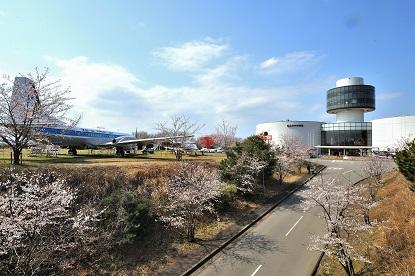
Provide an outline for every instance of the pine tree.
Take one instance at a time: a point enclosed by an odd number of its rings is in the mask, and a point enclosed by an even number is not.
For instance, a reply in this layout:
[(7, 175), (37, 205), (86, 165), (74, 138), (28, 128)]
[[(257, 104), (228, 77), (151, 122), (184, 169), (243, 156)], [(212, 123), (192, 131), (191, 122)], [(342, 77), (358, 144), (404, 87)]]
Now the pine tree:
[(394, 158), (395, 162), (397, 165), (399, 170), (410, 183), (410, 187), (411, 191), (415, 192), (415, 138), (414, 140), (410, 142), (406, 142), (403, 148), (397, 152)]

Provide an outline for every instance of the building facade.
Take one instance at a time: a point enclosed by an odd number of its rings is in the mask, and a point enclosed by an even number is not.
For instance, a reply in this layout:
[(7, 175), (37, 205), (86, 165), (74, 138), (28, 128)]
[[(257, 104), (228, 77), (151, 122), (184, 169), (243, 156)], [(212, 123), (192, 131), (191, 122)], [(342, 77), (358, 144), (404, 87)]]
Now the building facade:
[(378, 119), (372, 121), (372, 144), (379, 148), (379, 150), (384, 151), (395, 151), (399, 147), (403, 140), (408, 139), (415, 139), (415, 116), (401, 116), (399, 117), (395, 117)]
[(365, 122), (364, 117), (365, 113), (376, 110), (375, 91), (375, 86), (365, 84), (363, 78), (359, 77), (348, 77), (337, 81), (335, 87), (327, 91), (327, 97), (326, 108), (327, 113), (336, 115), (336, 121), (329, 123), (313, 121), (279, 121), (272, 123), (264, 123), (256, 125), (256, 133), (265, 137), (274, 145), (279, 145), (284, 135), (293, 136), (297, 136), (306, 146), (318, 149), (321, 154), (336, 155), (366, 155), (372, 150), (394, 150), (398, 141), (411, 137), (415, 139), (415, 116), (409, 116), (379, 119), (371, 122)]
[(288, 120), (286, 121), (282, 121), (271, 123), (264, 123), (256, 125), (256, 133), (264, 135), (270, 137), (270, 142), (274, 144), (278, 144), (281, 140), (283, 136), (295, 136), (299, 138), (303, 144), (309, 147), (313, 147), (320, 144), (321, 136), (321, 122), (313, 121), (292, 121)]
[(326, 123), (322, 124), (321, 135), (321, 144), (317, 146), (323, 154), (348, 155), (365, 154), (372, 146), (372, 126), (370, 122), (364, 122), (364, 114), (375, 110), (375, 87), (370, 85), (365, 85), (362, 77), (350, 77), (341, 79), (336, 82), (336, 87), (327, 91), (327, 113), (336, 115), (336, 122), (332, 123)]

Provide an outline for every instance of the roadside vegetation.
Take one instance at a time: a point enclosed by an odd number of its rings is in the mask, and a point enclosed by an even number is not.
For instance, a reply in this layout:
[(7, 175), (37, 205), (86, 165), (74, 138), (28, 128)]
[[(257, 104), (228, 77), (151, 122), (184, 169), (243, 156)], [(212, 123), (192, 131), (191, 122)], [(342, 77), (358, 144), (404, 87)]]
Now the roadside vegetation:
[[(351, 245), (357, 253), (365, 256), (367, 262), (356, 261), (354, 264), (356, 273), (360, 275), (415, 275), (415, 241), (414, 234), (415, 226), (415, 194), (408, 189), (408, 182), (403, 175), (396, 171), (393, 171), (385, 174), (382, 178), (383, 185), (379, 190), (377, 194), (378, 204), (370, 209), (370, 213), (371, 219), (374, 225), (371, 231), (360, 231), (351, 235), (350, 239)], [(319, 268), (318, 275), (347, 275), (340, 263), (335, 259), (325, 255)], [(364, 243), (360, 242), (364, 239)]]
[[(284, 182), (280, 183), (274, 170), (276, 162), (282, 162), (277, 153), (283, 150), (273, 148), (255, 135), (227, 150), (227, 158), (211, 159), (206, 155), (192, 161), (168, 162), (143, 162), (138, 166), (96, 166), (92, 167), (52, 166), (38, 168), (30, 166), (3, 167), (0, 172), (0, 241), (0, 274), (10, 275), (23, 274), (43, 275), (48, 274), (102, 274), (109, 273), (140, 274), (180, 274), (206, 254), (254, 219), (272, 204), (272, 200), (282, 190), (305, 179), (307, 172), (294, 165)], [(173, 154), (171, 160), (176, 160)]]
[(322, 207), (328, 227), (328, 231), (325, 235), (314, 238), (311, 248), (326, 253), (319, 268), (318, 275), (415, 275), (415, 240), (414, 236), (415, 224), (415, 200), (414, 185), (415, 141), (404, 143), (400, 151), (396, 152), (395, 160), (399, 171), (385, 172), (384, 161), (378, 157), (372, 157), (367, 163), (365, 169), (367, 179), (354, 185), (343, 185), (340, 189), (338, 185), (331, 185), (335, 180), (321, 187), (328, 186), (327, 190), (316, 192), (325, 194), (324, 198), (313, 193), (309, 195), (310, 201)]

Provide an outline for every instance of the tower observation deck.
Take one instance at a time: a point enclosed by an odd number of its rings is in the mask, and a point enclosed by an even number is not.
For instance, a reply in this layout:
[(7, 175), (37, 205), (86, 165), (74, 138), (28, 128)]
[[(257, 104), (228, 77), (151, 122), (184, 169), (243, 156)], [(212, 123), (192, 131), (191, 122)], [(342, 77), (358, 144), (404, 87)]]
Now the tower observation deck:
[(327, 113), (332, 114), (336, 114), (336, 123), (347, 122), (364, 122), (364, 113), (374, 111), (375, 109), (375, 87), (370, 85), (365, 85), (362, 77), (349, 77), (347, 78), (341, 79), (336, 82), (336, 87), (327, 91)]

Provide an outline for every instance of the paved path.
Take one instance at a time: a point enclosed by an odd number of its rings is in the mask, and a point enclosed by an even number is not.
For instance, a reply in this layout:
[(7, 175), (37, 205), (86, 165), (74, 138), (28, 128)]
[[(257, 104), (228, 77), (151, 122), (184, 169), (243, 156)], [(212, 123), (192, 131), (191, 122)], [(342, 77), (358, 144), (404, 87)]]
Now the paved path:
[[(311, 275), (321, 253), (307, 250), (310, 234), (324, 233), (325, 229), (324, 222), (318, 215), (320, 211), (317, 207), (304, 212), (299, 205), (304, 189), (308, 189), (307, 185), (292, 195), (243, 235), (228, 246), (192, 275), (224, 275), (228, 276), (235, 275), (241, 276), (266, 275)], [(332, 178), (340, 175), (341, 182), (348, 181), (356, 182), (364, 178), (362, 170), (364, 162), (360, 161), (338, 160), (318, 160), (316, 161), (327, 166), (326, 170), (322, 172), (323, 178)]]

